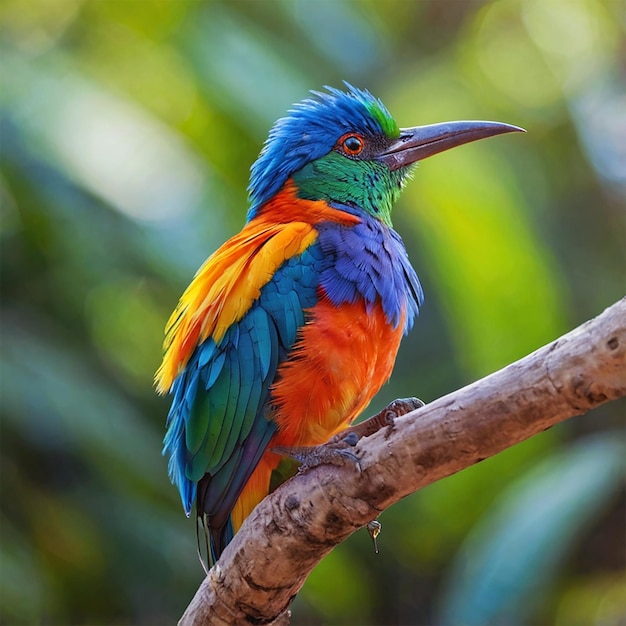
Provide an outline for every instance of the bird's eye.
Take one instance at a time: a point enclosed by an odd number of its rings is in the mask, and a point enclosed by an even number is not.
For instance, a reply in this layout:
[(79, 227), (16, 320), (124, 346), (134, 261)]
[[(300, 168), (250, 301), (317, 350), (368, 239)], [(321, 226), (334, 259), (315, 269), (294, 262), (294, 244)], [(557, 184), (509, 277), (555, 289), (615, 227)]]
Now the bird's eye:
[(364, 141), (362, 137), (354, 133), (349, 134), (345, 135), (340, 139), (338, 143), (340, 147), (345, 154), (350, 156), (354, 156), (359, 154), (363, 151), (364, 147)]

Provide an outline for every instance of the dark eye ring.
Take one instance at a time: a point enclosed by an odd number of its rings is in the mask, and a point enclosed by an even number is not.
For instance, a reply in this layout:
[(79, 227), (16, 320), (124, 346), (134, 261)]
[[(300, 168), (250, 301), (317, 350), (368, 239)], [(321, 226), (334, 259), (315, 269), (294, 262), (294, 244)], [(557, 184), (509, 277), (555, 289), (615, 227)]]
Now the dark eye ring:
[(362, 137), (354, 133), (351, 133), (344, 136), (340, 139), (340, 144), (342, 149), (344, 153), (350, 156), (354, 156), (360, 154), (363, 150), (365, 145)]

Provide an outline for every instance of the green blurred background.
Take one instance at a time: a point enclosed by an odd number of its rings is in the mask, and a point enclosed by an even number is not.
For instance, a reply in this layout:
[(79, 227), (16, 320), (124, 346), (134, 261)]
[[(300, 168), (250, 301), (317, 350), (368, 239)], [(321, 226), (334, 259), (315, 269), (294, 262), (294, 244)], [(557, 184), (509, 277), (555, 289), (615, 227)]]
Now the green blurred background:
[[(624, 14), (622, 2), (592, 0), (398, 1), (3, 0), (1, 7), (1, 253), (2, 257), (1, 624), (168, 624), (178, 619), (204, 575), (196, 556), (194, 524), (185, 518), (160, 453), (168, 400), (154, 396), (151, 379), (158, 364), (164, 323), (194, 271), (245, 219), (247, 174), (273, 121), (311, 90), (346, 80), (381, 97), (402, 126), (456, 119), (493, 119), (524, 126), (529, 132), (473, 144), (424, 161), (393, 214), (427, 294), (423, 314), (402, 347), (394, 375), (370, 408), (378, 409), (397, 396), (417, 395), (429, 401), (517, 359), (595, 315), (622, 296), (625, 286), (626, 101), (623, 78)], [(356, 534), (319, 564), (295, 601), (292, 624), (556, 624), (565, 626), (626, 624), (624, 515), (624, 402), (617, 402), (568, 422), (403, 501), (382, 515), (381, 554), (375, 555), (365, 530)]]

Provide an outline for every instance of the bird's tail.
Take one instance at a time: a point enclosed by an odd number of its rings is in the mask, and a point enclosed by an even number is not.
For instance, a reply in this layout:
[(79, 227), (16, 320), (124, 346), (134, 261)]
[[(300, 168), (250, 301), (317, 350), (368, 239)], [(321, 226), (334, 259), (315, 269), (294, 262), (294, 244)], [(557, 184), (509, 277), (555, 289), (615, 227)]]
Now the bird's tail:
[(231, 518), (222, 528), (212, 528), (209, 524), (207, 514), (198, 512), (196, 523), (197, 553), (201, 564), (207, 576), (210, 569), (217, 561), (222, 552), (228, 543), (232, 540), (234, 533)]
[(211, 477), (204, 477), (198, 485), (196, 508), (197, 508), (197, 547), (199, 557), (205, 571), (212, 567), (240, 527), (244, 520), (256, 506), (271, 490), (272, 475), (280, 463), (280, 456), (267, 452), (261, 459), (249, 478), (236, 501), (232, 510), (226, 519), (220, 518), (216, 515), (209, 515), (206, 511), (206, 506), (207, 493)]

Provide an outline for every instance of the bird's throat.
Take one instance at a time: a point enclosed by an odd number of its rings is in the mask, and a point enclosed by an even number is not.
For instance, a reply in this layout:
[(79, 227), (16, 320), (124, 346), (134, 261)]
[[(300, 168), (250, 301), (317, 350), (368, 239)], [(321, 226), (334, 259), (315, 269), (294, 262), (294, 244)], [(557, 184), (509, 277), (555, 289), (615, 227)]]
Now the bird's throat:
[(384, 164), (371, 161), (349, 159), (335, 152), (332, 152), (322, 158), (308, 164), (292, 176), (297, 188), (299, 198), (310, 200), (323, 200), (331, 204), (346, 205), (362, 211), (391, 226), (391, 210), (402, 189), (404, 181), (409, 173), (407, 168), (391, 172)]

